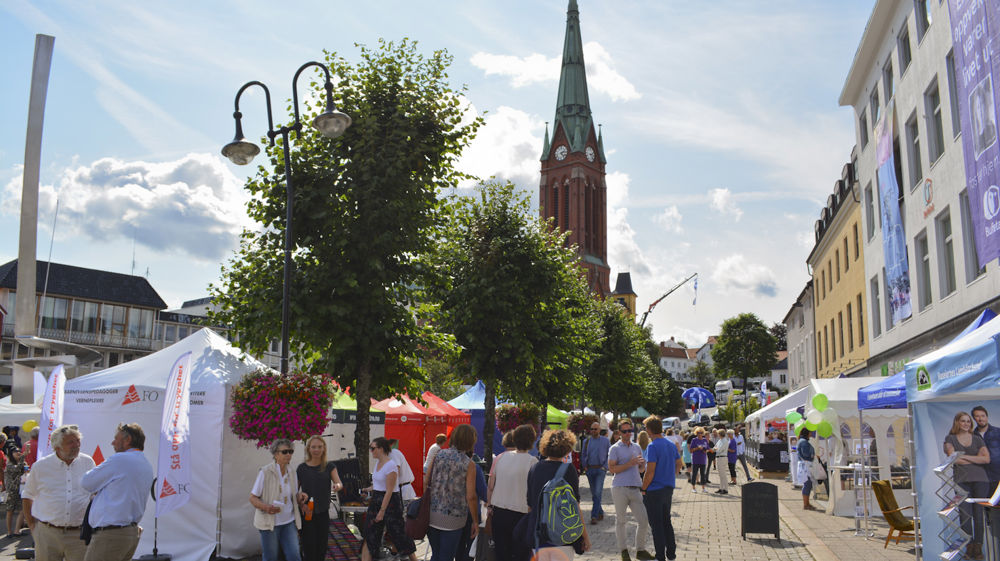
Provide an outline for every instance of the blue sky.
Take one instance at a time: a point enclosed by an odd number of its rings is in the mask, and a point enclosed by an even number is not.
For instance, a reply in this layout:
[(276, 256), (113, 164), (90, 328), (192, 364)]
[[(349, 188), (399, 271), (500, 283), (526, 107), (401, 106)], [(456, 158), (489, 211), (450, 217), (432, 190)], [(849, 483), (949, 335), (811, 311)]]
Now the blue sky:
[[(170, 307), (204, 295), (235, 247), (246, 218), (242, 185), (250, 169), (230, 165), (218, 152), (232, 137), (232, 100), (240, 85), (253, 78), (267, 83), (276, 99), (290, 97), (292, 74), (301, 63), (321, 57), (324, 48), (356, 60), (355, 42), (372, 45), (379, 39), (415, 38), (425, 51), (444, 48), (454, 56), (450, 79), (466, 86), (471, 109), (486, 115), (486, 125), (460, 164), (471, 173), (510, 179), (536, 197), (543, 125), (553, 117), (565, 19), (566, 1), (305, 2), (292, 10), (269, 1), (145, 3), (6, 0), (0, 6), (0, 44), (4, 69), (0, 92), (0, 208), (0, 263), (16, 257), (21, 171), (34, 34), (56, 36), (45, 118), (38, 256), (47, 259), (56, 197), (60, 203), (52, 261), (128, 273), (145, 273)], [(649, 317), (658, 340), (675, 337), (697, 347), (729, 316), (752, 311), (768, 323), (781, 321), (808, 278), (805, 260), (812, 246), (813, 224), (854, 144), (853, 113), (836, 102), (873, 4), (867, 1), (682, 2), (580, 0), (580, 14), (592, 111), (603, 127), (608, 163), (609, 259), (613, 272), (630, 271), (641, 309), (692, 272), (699, 272), (698, 303), (689, 285), (662, 302)], [(244, 100), (246, 136), (257, 139), (266, 129), (261, 98)]]

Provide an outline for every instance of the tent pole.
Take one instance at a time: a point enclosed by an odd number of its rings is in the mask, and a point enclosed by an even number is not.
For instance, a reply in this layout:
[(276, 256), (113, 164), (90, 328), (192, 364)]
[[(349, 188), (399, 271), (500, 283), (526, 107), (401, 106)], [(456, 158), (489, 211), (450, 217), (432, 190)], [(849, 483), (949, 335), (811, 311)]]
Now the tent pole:
[(913, 502), (914, 544), (914, 553), (916, 561), (920, 561), (922, 557), (922, 552), (921, 539), (922, 535), (918, 506), (918, 501), (915, 472), (915, 429), (912, 403), (907, 402), (907, 422), (909, 426), (909, 450), (910, 456), (909, 469), (911, 489), (911, 495)]
[(868, 498), (868, 480), (870, 476), (870, 470), (866, 468), (868, 454), (865, 450), (864, 446), (863, 415), (863, 410), (859, 409), (859, 431), (861, 431), (862, 440), (862, 468), (861, 468), (863, 504), (864, 514), (865, 536), (865, 540), (868, 540), (870, 536), (869, 525), (869, 514), (867, 498)]
[[(222, 492), (223, 478), (222, 474), (223, 468), (223, 450), (225, 430), (226, 430), (224, 423), (220, 431), (220, 439), (218, 448), (219, 456), (218, 474), (217, 495), (217, 503), (216, 512), (217, 520), (216, 543), (216, 556), (221, 556), (222, 517)], [(229, 403), (230, 394), (229, 396), (230, 389), (228, 385), (224, 385), (224, 392), (223, 413), (225, 414), (226, 405)]]

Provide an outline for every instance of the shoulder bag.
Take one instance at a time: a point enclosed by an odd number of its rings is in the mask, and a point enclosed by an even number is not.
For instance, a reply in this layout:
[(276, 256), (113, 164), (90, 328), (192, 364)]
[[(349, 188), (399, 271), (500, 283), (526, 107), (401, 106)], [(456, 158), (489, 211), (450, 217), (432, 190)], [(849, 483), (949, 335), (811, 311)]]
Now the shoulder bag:
[(407, 508), (405, 524), (405, 534), (411, 539), (417, 540), (424, 539), (427, 533), (429, 527), (430, 511), (430, 492), (433, 469), (433, 463), (431, 469), (428, 473), (425, 482), (423, 496), (411, 502)]

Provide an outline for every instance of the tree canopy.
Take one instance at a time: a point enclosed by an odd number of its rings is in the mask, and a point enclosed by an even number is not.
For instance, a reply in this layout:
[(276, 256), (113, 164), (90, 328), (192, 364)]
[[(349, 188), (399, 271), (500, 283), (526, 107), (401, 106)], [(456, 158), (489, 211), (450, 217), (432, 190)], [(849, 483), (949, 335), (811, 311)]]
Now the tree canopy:
[[(260, 354), (280, 332), (280, 314), (286, 179), (293, 182), (294, 205), (290, 335), (296, 363), (303, 369), (331, 373), (342, 386), (349, 386), (358, 404), (357, 450), (364, 450), (368, 443), (368, 411), (371, 397), (419, 389), (422, 375), (417, 358), (449, 344), (449, 340), (423, 320), (432, 309), (420, 288), (435, 284), (434, 271), (415, 257), (431, 252), (447, 215), (438, 194), (455, 187), (464, 176), (455, 169), (456, 159), (473, 137), (482, 120), (465, 121), (461, 93), (448, 84), (446, 71), (452, 59), (444, 50), (422, 55), (413, 41), (381, 42), (374, 48), (361, 46), (357, 64), (329, 52), (324, 59), (335, 77), (334, 96), (337, 108), (350, 115), (354, 123), (342, 136), (331, 140), (307, 127), (294, 136), (290, 153), (292, 178), (285, 178), (281, 145), (267, 148), (270, 168), (261, 165), (246, 185), (251, 197), (246, 209), (257, 225), (244, 231), (238, 252), (223, 268), (220, 284), (212, 287), (213, 297), (222, 309), (214, 318), (236, 328), (242, 349)], [(309, 122), (319, 109), (305, 102), (302, 121)], [(309, 88), (321, 92), (321, 82), (313, 81)], [(366, 469), (368, 454), (358, 454)]]
[(742, 379), (745, 390), (748, 378), (767, 374), (774, 365), (776, 360), (777, 341), (764, 324), (754, 313), (744, 313), (724, 321), (717, 342), (711, 352), (717, 374), (722, 376)]

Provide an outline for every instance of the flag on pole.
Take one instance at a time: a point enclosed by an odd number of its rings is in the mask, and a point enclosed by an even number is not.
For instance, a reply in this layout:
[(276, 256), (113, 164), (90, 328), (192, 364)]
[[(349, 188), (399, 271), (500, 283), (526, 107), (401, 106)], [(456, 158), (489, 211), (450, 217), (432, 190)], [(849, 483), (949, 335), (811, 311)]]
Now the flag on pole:
[(192, 352), (187, 352), (177, 359), (170, 371), (161, 425), (156, 490), (156, 516), (160, 516), (184, 505), (189, 501), (190, 495), (187, 489), (191, 482), (190, 467), (191, 459), (189, 437), (190, 375)]
[(760, 386), (761, 404), (765, 405), (769, 404), (767, 389), (767, 382), (763, 381)]
[(693, 306), (696, 305), (697, 299), (698, 277), (697, 279), (697, 275), (694, 280), (694, 298), (692, 304)]
[(39, 430), (39, 440), (37, 458), (39, 459), (53, 452), (50, 442), (50, 437), (53, 431), (63, 424), (65, 377), (63, 365), (58, 365), (50, 375), (42, 400)]

